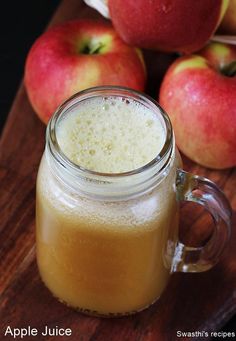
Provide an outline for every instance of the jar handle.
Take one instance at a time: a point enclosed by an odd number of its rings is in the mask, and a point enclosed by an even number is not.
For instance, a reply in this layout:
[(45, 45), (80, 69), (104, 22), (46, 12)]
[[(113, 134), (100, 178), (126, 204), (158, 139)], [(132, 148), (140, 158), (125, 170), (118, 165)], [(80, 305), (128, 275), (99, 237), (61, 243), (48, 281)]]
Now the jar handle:
[(213, 267), (218, 261), (229, 239), (231, 231), (231, 219), (232, 213), (229, 202), (222, 191), (211, 181), (203, 177), (192, 174), (179, 169), (177, 171), (176, 187), (177, 189), (177, 200), (194, 202), (203, 206), (212, 216), (214, 223), (214, 230), (210, 239), (203, 247), (192, 247), (185, 245), (179, 241), (176, 246), (172, 263), (172, 272), (200, 272), (205, 271)]

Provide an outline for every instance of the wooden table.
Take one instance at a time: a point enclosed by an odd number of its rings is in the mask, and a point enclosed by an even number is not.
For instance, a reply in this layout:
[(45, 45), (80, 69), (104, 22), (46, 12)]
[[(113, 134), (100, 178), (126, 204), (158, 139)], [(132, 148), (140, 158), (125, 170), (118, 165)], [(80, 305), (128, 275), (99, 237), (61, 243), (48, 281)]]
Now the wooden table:
[[(70, 309), (55, 300), (40, 280), (35, 260), (34, 208), (35, 204), (35, 181), (38, 167), (44, 147), (45, 128), (33, 112), (22, 84), (15, 99), (0, 141), (0, 274), (0, 340), (8, 325), (12, 328), (34, 327), (41, 331), (46, 327), (72, 328), (72, 336), (64, 337), (45, 337), (41, 336), (26, 338), (32, 340), (105, 340), (143, 340), (147, 341), (156, 340), (177, 340), (176, 331), (217, 331), (225, 324), (236, 311), (236, 260), (235, 256), (236, 244), (235, 218), (236, 202), (236, 175), (234, 169), (222, 171), (212, 171), (199, 166), (184, 157), (184, 168), (189, 171), (206, 176), (217, 183), (224, 191), (231, 203), (233, 210), (233, 228), (232, 235), (229, 245), (219, 263), (215, 268), (207, 272), (199, 274), (174, 274), (165, 292), (160, 300), (150, 308), (133, 316), (115, 319), (104, 319), (85, 316)], [(145, 58), (148, 68), (148, 83), (147, 92), (154, 96), (161, 79), (167, 67), (174, 57), (154, 52), (145, 52)], [(205, 236), (205, 226), (209, 219), (202, 211), (187, 205), (182, 210), (181, 226), (183, 238), (188, 238), (189, 229), (199, 240)], [(85, 6), (84, 2), (77, 0), (63, 0), (50, 24), (50, 26), (68, 19), (78, 17), (98, 17), (97, 13)], [(12, 340), (12, 337), (4, 337), (3, 340)]]

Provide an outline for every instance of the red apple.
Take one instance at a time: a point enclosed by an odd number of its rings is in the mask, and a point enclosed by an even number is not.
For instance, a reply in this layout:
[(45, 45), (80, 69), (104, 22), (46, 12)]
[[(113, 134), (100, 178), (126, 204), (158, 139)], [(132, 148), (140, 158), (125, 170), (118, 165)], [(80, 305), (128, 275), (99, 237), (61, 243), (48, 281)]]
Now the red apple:
[(27, 92), (32, 105), (34, 109), (42, 121), (47, 123), (52, 114), (61, 103), (75, 93), (89, 87), (105, 85), (117, 85), (129, 87), (137, 90), (144, 91), (146, 76), (145, 67), (141, 52), (137, 49), (129, 46), (121, 40), (110, 24), (105, 22), (88, 20), (77, 20), (68, 22), (53, 28), (41, 35), (32, 47), (28, 55), (25, 68), (25, 83)]
[(159, 49), (165, 51), (178, 51), (186, 53), (192, 52), (202, 48), (212, 35), (216, 29), (228, 5), (228, 0), (158, 0), (154, 1), (140, 0), (108, 0), (109, 12), (115, 28), (125, 42), (142, 48)]
[(178, 58), (169, 68), (164, 78), (160, 89), (159, 100), (161, 105), (168, 113), (172, 122), (178, 147), (189, 158), (202, 165), (211, 168), (222, 169), (234, 166), (236, 165), (236, 46), (217, 43), (211, 43), (196, 55), (192, 55)]
[(229, 1), (229, 5), (228, 7), (221, 23), (217, 32), (230, 35), (236, 35), (236, 0), (231, 0)]

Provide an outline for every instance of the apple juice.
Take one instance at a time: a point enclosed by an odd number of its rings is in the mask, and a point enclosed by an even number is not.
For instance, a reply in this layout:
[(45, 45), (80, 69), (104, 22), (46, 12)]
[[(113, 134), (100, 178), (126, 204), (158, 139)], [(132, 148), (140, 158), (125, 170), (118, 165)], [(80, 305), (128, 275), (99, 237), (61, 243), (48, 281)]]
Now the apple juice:
[[(101, 315), (123, 315), (138, 311), (148, 306), (158, 298), (165, 288), (170, 275), (170, 270), (165, 262), (166, 247), (170, 236), (174, 242), (178, 231), (178, 210), (175, 195), (175, 168), (171, 166), (175, 163), (174, 151), (168, 168), (158, 184), (148, 189), (141, 171), (133, 175), (132, 171), (145, 167), (162, 151), (166, 138), (166, 129), (160, 117), (148, 107), (134, 100), (121, 97), (103, 96), (82, 101), (62, 115), (56, 125), (55, 132), (57, 147), (73, 168), (88, 173), (88, 179), (80, 181), (76, 191), (77, 177), (74, 181), (67, 181), (71, 175), (62, 168), (63, 176), (54, 174), (60, 165), (53, 169), (49, 152), (47, 148), (41, 162), (37, 180), (36, 224), (37, 228), (37, 261), (42, 280), (55, 296), (67, 304), (81, 311)], [(131, 196), (129, 190), (138, 184), (141, 189)], [(120, 193), (117, 198), (114, 188), (121, 174), (122, 181), (116, 189)], [(90, 178), (100, 174), (103, 179), (98, 181)], [(128, 185), (129, 191), (125, 190)]]

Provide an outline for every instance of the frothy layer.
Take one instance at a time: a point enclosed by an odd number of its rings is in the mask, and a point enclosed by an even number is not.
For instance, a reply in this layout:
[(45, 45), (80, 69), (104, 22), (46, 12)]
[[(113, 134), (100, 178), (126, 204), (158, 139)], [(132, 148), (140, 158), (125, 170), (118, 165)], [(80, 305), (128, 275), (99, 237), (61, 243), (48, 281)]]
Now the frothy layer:
[(157, 156), (163, 147), (165, 140), (165, 131), (157, 115), (143, 105), (129, 99), (115, 98), (96, 98), (88, 100), (79, 106), (67, 116), (60, 121), (57, 130), (57, 137), (60, 147), (65, 155), (74, 163), (87, 169), (99, 172), (110, 173), (120, 173), (130, 171), (143, 166), (149, 162)]

